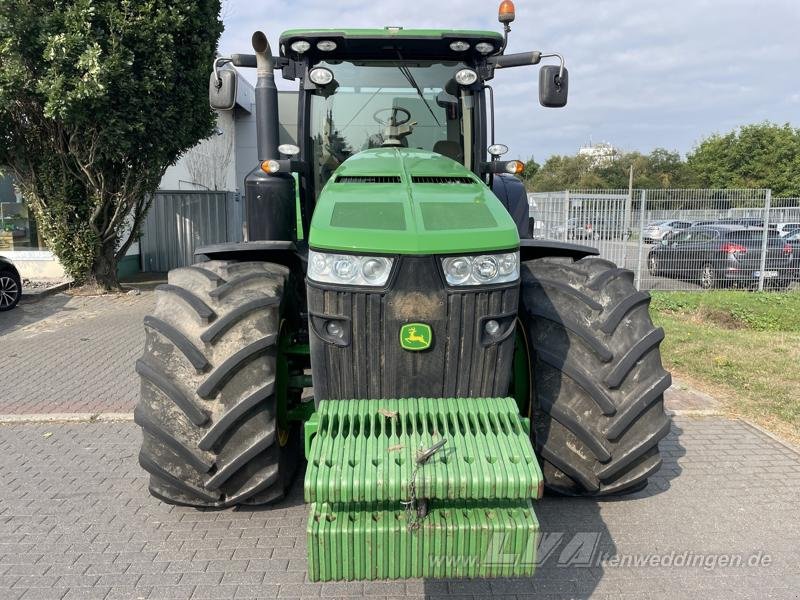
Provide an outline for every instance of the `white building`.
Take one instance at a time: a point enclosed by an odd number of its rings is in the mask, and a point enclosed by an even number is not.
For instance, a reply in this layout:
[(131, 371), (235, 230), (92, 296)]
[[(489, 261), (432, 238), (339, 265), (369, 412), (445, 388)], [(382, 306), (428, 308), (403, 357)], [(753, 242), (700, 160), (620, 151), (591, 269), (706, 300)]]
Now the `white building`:
[(578, 156), (584, 156), (590, 159), (592, 167), (599, 167), (604, 166), (612, 162), (618, 154), (616, 149), (610, 144), (606, 142), (586, 145), (581, 147), (578, 152)]

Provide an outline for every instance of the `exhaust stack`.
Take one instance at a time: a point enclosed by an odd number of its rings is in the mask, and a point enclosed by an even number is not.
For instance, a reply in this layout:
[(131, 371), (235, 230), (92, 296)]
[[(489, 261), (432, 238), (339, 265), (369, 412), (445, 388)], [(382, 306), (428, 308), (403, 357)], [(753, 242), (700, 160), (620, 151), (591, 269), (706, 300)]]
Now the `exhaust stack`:
[(255, 90), (257, 140), (257, 150), (259, 162), (278, 158), (279, 133), (278, 96), (274, 78), (274, 66), (271, 48), (264, 32), (258, 31), (252, 35), (252, 45), (256, 55), (257, 69), (257, 80)]

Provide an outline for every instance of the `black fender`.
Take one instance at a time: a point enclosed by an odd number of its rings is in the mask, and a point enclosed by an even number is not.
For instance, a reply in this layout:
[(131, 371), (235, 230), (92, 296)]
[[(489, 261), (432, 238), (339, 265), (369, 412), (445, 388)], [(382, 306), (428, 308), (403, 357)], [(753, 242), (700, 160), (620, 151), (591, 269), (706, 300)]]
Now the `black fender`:
[(307, 261), (307, 250), (303, 247), (299, 248), (295, 242), (289, 241), (254, 241), (248, 242), (224, 243), (198, 247), (193, 254), (201, 261), (213, 260), (263, 261), (276, 263), (286, 266), (294, 273), (300, 272), (305, 273)]
[(520, 261), (524, 261), (546, 257), (569, 257), (576, 261), (589, 256), (595, 256), (599, 255), (599, 250), (593, 247), (559, 241), (549, 240), (520, 239)]
[(530, 231), (529, 223), (530, 213), (526, 189), (523, 182), (515, 176), (508, 174), (494, 174), (492, 181), (492, 191), (509, 213), (516, 224), (520, 238), (530, 238)]

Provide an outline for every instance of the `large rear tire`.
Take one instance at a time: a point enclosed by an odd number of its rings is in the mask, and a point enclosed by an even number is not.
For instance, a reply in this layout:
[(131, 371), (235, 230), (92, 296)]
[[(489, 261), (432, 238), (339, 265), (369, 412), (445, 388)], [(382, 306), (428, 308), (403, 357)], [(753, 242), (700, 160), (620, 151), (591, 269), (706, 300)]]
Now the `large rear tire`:
[(548, 489), (567, 495), (598, 496), (624, 493), (639, 490), (662, 465), (657, 443), (670, 431), (670, 421), (664, 412), (663, 393), (671, 384), (670, 375), (662, 368), (659, 346), (664, 334), (662, 329), (653, 327), (648, 310), (650, 295), (646, 292), (637, 292), (633, 284), (633, 273), (602, 259), (591, 257), (574, 262), (570, 259), (549, 257), (525, 262), (523, 266), (520, 317), (523, 323), (530, 360), (532, 436)]
[(284, 316), (288, 309), (283, 299), (289, 271), (284, 266), (263, 262), (235, 262), (213, 261), (170, 271), (167, 284), (157, 287), (155, 312), (145, 318), (146, 339), (144, 353), (135, 366), (141, 378), (141, 398), (133, 416), (144, 432), (139, 462), (150, 475), (149, 492), (166, 502), (201, 507), (226, 507), (238, 504), (264, 504), (281, 498), (291, 479), (299, 454), (298, 432), (278, 431), (276, 386), (278, 341)]

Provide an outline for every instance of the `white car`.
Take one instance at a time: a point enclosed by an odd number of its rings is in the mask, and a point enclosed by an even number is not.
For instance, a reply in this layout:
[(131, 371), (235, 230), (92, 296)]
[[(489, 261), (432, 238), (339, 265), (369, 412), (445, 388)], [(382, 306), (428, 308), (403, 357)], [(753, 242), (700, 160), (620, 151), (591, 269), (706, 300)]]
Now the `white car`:
[(800, 228), (800, 222), (786, 222), (782, 223), (778, 223), (770, 226), (773, 227), (777, 230), (780, 237), (786, 237), (792, 232)]
[(692, 226), (691, 222), (681, 220), (669, 219), (667, 220), (659, 220), (648, 223), (644, 228), (642, 236), (645, 243), (654, 243), (664, 238), (664, 236), (676, 230), (682, 229), (686, 229)]

